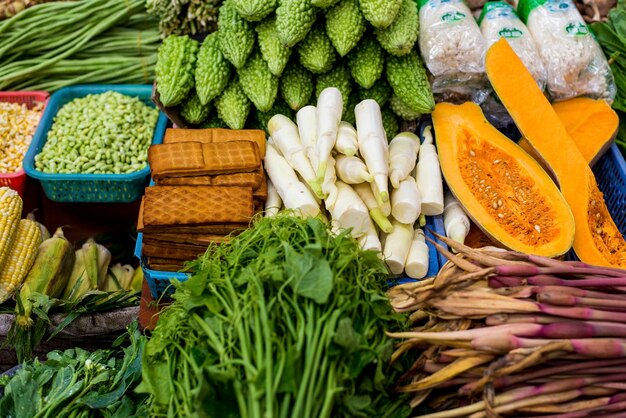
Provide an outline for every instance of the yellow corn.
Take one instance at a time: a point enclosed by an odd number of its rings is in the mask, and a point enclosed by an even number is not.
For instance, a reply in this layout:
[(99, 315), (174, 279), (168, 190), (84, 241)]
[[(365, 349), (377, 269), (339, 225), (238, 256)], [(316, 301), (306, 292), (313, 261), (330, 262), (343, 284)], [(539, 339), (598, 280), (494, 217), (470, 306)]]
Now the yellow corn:
[(0, 187), (0, 269), (3, 267), (12, 244), (17, 232), (22, 210), (22, 200), (16, 191), (7, 187)]
[(24, 104), (8, 103), (0, 102), (0, 173), (12, 173), (18, 171), (22, 166), (22, 162), (25, 154), (29, 146), (39, 121), (39, 119), (43, 104), (38, 102), (30, 111)]
[(15, 239), (9, 253), (6, 261), (0, 271), (0, 303), (6, 301), (21, 284), (31, 268), (34, 262), (37, 252), (38, 247), (42, 242), (42, 237), (40, 229), (36, 222), (28, 219), (22, 219), (19, 222)]

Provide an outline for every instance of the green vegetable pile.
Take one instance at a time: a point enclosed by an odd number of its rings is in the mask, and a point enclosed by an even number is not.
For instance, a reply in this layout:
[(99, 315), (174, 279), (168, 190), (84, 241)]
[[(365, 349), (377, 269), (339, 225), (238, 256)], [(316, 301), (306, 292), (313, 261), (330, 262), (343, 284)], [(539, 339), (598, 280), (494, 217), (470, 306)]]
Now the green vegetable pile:
[[(419, 31), (417, 3), (413, 0), (225, 0), (219, 10), (218, 29), (203, 42), (198, 51), (196, 41), (185, 37), (164, 43), (158, 54), (157, 87), (165, 107), (182, 106), (184, 98), (193, 94), (194, 86), (204, 111), (194, 112), (193, 116), (207, 114), (205, 121), (181, 117), (191, 126), (212, 126), (221, 123), (233, 129), (252, 128), (266, 129), (264, 121), (286, 107), (295, 112), (305, 105), (315, 104), (320, 92), (327, 86), (337, 87), (342, 93), (344, 101), (343, 119), (354, 124), (354, 105), (366, 98), (376, 99), (382, 107), (388, 138), (397, 134), (399, 120), (413, 120), (433, 110), (434, 101), (424, 66), (416, 47)], [(395, 106), (383, 107), (393, 97)], [(176, 100), (170, 100), (174, 91)]]
[(610, 57), (609, 63), (614, 77), (617, 88), (617, 94), (612, 106), (617, 111), (620, 118), (620, 128), (615, 142), (620, 146), (622, 152), (626, 157), (626, 128), (623, 122), (626, 118), (626, 0), (619, 0), (616, 7), (610, 10), (607, 22), (592, 24), (592, 28), (596, 35), (597, 39), (607, 56)]
[(200, 1), (188, 0), (147, 0), (146, 5), (148, 13), (159, 19), (159, 29), (161, 33), (166, 35), (175, 34), (183, 35), (186, 34), (207, 33), (213, 32), (217, 27), (217, 16), (222, 0), (204, 0)]
[[(35, 360), (24, 363), (14, 376), (0, 378), (0, 388), (4, 390), (4, 394), (0, 399), (0, 410), (3, 417), (22, 418), (61, 417), (83, 418), (94, 417), (123, 418), (146, 417), (148, 408), (148, 397), (133, 392), (141, 378), (141, 360), (146, 340), (138, 331), (136, 321), (129, 328), (127, 333), (114, 342), (114, 349), (89, 352), (79, 348), (49, 352), (44, 363)], [(116, 348), (127, 340), (131, 342), (126, 348)]]
[(0, 90), (40, 90), (53, 91), (69, 85), (97, 83), (110, 84), (150, 84), (154, 79), (154, 69), (157, 58), (157, 49), (160, 44), (160, 35), (156, 27), (158, 22), (146, 14), (144, 0), (79, 0), (70, 2), (54, 2), (35, 5), (13, 17), (0, 22)]
[(334, 237), (321, 220), (310, 218), (306, 220), (283, 214), (273, 218), (259, 218), (251, 227), (226, 245), (209, 247), (207, 253), (194, 262), (195, 274), (186, 282), (177, 284), (174, 303), (162, 312), (156, 328), (147, 344), (143, 360), (143, 381), (138, 390), (153, 395), (152, 416), (195, 416), (201, 408), (204, 417), (310, 417), (406, 417), (411, 409), (401, 397), (392, 397), (385, 389), (396, 380), (398, 370), (388, 365), (394, 346), (384, 331), (402, 328), (405, 318), (393, 313), (385, 293), (387, 269), (375, 252), (363, 252), (347, 230)]
[(35, 158), (35, 165), (37, 170), (48, 173), (82, 173), (105, 174), (124, 174), (139, 171), (147, 166), (147, 151), (152, 141), (159, 111), (143, 103), (137, 98), (110, 91), (102, 94), (88, 95), (74, 100), (64, 105), (58, 112), (48, 133), (46, 142), (42, 150)]

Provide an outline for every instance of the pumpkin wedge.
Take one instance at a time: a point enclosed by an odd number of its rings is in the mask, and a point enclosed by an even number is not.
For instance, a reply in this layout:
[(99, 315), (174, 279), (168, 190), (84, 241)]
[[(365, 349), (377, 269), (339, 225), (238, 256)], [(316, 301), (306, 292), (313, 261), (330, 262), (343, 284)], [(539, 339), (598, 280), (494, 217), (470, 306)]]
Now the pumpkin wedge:
[(574, 250), (581, 260), (589, 264), (626, 268), (626, 243), (611, 217), (587, 160), (579, 150), (554, 110), (534, 81), (531, 75), (505, 39), (502, 38), (489, 49), (486, 55), (486, 72), (495, 91), (523, 135), (556, 176), (562, 192), (572, 211), (575, 222)]
[[(561, 122), (583, 156), (592, 168), (597, 161), (608, 149), (612, 144), (617, 134), (619, 127), (619, 118), (615, 111), (604, 100), (579, 97), (555, 103), (552, 106)], [(533, 156), (534, 150), (526, 139), (522, 138), (518, 144)]]
[(554, 183), (537, 162), (516, 144), (501, 133), (486, 120), (479, 106), (470, 102), (459, 105), (438, 103), (432, 115), (442, 172), (450, 189), (472, 219), (489, 237), (510, 249), (526, 253), (552, 257), (560, 256), (571, 248), (574, 236), (574, 221), (570, 208)]

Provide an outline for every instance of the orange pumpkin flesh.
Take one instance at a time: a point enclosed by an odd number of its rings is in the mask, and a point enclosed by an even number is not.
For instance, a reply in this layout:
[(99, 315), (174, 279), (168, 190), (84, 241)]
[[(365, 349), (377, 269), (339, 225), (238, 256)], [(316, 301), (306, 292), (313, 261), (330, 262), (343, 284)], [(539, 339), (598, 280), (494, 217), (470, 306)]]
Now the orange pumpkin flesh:
[(626, 243), (611, 217), (587, 160), (579, 150), (550, 104), (538, 87), (528, 71), (505, 39), (501, 39), (488, 50), (486, 57), (486, 72), (495, 91), (513, 119), (521, 133), (556, 175), (562, 192), (572, 211), (575, 221), (574, 249), (580, 259), (586, 263), (605, 266), (626, 267)]
[(478, 105), (469, 102), (461, 105), (445, 103), (437, 104), (432, 115), (442, 172), (450, 189), (476, 224), (489, 236), (506, 247), (521, 252), (552, 257), (560, 256), (571, 248), (574, 234), (574, 222), (570, 209), (555, 185), (537, 162), (513, 142), (488, 123)]
[[(597, 161), (608, 149), (612, 144), (619, 128), (619, 118), (615, 111), (603, 100), (580, 97), (552, 104), (555, 112), (579, 150), (592, 168)], [(518, 142), (522, 148), (533, 155), (534, 151), (527, 139), (523, 138)]]

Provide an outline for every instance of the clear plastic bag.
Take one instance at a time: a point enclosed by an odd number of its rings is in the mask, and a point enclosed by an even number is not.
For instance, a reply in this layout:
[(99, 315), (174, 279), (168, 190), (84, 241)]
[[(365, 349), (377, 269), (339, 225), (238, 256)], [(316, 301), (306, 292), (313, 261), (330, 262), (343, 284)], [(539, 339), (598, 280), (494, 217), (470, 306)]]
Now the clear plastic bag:
[(616, 88), (612, 73), (603, 52), (571, 0), (520, 0), (518, 11), (527, 26), (537, 45), (539, 53), (547, 70), (547, 88), (552, 100), (562, 100), (579, 96), (585, 96), (613, 101), (616, 93)]
[(468, 7), (460, 0), (420, 0), (419, 20), (420, 26), (419, 44), (421, 53), (425, 63), (430, 72), (436, 77), (444, 75), (463, 73), (484, 74), (484, 65), (485, 43), (479, 28)]
[(542, 90), (545, 88), (547, 76), (546, 69), (540, 57), (534, 40), (526, 27), (517, 15), (514, 9), (508, 4), (502, 1), (486, 2), (479, 20), (479, 25), (485, 41), (487, 49), (502, 37), (506, 38), (508, 42), (530, 72)]

